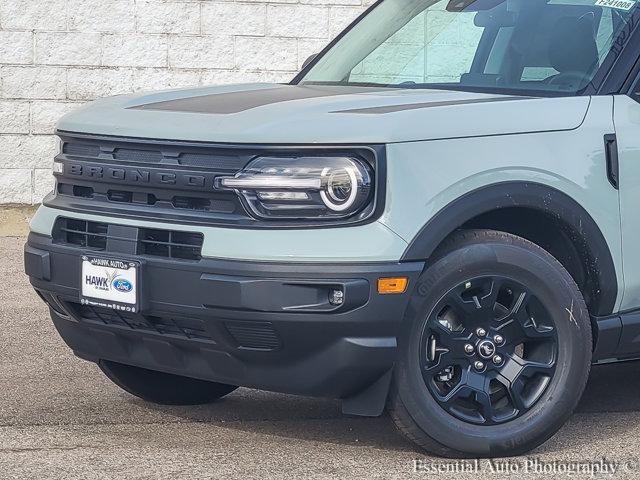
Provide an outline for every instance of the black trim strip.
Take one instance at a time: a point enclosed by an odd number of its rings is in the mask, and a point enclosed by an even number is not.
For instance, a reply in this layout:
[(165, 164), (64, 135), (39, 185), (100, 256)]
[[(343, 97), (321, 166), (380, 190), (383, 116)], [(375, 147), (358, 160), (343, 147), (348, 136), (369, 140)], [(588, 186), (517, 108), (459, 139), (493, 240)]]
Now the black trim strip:
[(222, 93), (218, 93), (158, 102), (129, 107), (129, 109), (210, 114), (233, 114), (268, 105), (291, 101), (325, 97), (340, 96), (375, 91), (376, 89), (369, 87), (357, 87), (343, 88), (314, 86), (280, 85), (272, 88)]
[(504, 102), (518, 100), (531, 100), (537, 97), (492, 97), (486, 98), (432, 102), (408, 104), (394, 105), (356, 109), (329, 112), (332, 113), (368, 114), (384, 114), (410, 110), (432, 108), (476, 104)]

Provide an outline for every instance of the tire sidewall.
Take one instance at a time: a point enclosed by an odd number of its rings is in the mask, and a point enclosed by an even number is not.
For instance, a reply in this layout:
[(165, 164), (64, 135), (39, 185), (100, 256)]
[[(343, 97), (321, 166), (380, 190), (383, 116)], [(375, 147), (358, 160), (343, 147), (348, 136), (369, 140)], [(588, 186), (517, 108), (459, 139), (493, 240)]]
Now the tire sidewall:
[[(590, 321), (582, 297), (573, 280), (556, 260), (537, 246), (523, 240), (521, 245), (503, 242), (488, 242), (469, 245), (452, 251), (442, 257), (423, 273), (412, 295), (399, 340), (400, 353), (395, 372), (395, 389), (412, 420), (423, 431), (439, 443), (449, 448), (482, 456), (526, 451), (547, 440), (568, 418), (579, 401), (590, 365), (591, 351), (591, 332)], [(474, 425), (461, 421), (444, 410), (431, 395), (422, 377), (419, 360), (421, 339), (428, 316), (441, 298), (452, 288), (468, 280), (486, 275), (501, 275), (510, 277), (526, 285), (545, 306), (554, 320), (557, 334), (556, 372), (542, 396), (530, 410), (520, 417), (504, 424), (492, 426)]]

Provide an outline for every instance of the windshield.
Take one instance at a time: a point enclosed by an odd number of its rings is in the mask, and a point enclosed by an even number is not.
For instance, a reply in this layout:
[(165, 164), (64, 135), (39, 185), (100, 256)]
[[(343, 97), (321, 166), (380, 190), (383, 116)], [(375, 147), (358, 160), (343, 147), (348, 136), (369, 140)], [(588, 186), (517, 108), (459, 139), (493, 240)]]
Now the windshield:
[(300, 84), (368, 85), (385, 87), (508, 90), (577, 93), (589, 84), (625, 28), (629, 29), (638, 4), (633, 0), (384, 0), (331, 47), (301, 78)]

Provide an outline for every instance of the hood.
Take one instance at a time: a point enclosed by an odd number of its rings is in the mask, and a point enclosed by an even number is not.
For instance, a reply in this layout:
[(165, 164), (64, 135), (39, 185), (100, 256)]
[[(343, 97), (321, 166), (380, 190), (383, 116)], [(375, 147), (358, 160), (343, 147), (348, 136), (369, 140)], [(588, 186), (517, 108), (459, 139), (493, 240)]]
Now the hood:
[(339, 86), (308, 86), (269, 84), (249, 84), (166, 91), (149, 94), (127, 95), (97, 100), (63, 117), (57, 127), (60, 131), (142, 138), (224, 143), (259, 144), (327, 144), (386, 143), (575, 129), (582, 123), (589, 105), (589, 97), (534, 98), (452, 91)]

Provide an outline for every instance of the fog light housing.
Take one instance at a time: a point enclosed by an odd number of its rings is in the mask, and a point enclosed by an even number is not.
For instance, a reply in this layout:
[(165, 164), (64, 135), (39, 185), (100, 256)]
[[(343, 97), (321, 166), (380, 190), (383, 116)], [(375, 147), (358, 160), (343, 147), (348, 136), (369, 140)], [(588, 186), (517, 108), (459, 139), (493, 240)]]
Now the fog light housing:
[(338, 289), (332, 289), (329, 294), (329, 303), (333, 306), (341, 306), (344, 302), (344, 293), (342, 290)]

